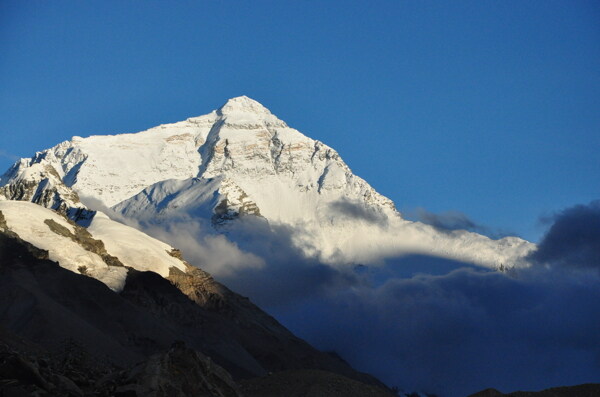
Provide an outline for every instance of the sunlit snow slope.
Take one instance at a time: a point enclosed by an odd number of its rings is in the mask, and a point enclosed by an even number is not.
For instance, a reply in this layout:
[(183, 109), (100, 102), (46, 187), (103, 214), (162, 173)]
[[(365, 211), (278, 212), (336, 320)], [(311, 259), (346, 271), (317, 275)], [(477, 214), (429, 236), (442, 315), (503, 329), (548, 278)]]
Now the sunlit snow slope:
[[(222, 107), (206, 115), (132, 134), (83, 138), (77, 137), (16, 163), (1, 179), (0, 195), (8, 199), (33, 200), (25, 195), (18, 196), (14, 193), (27, 177), (27, 170), (33, 167), (53, 168), (65, 187), (70, 188), (82, 198), (94, 198), (126, 216), (140, 220), (168, 220), (182, 214), (209, 220), (218, 231), (242, 216), (264, 217), (272, 226), (283, 225), (292, 231), (294, 244), (308, 255), (317, 256), (321, 261), (332, 264), (373, 263), (395, 256), (414, 253), (432, 255), (468, 261), (494, 267), (503, 264), (507, 266), (522, 264), (522, 259), (534, 246), (526, 241), (512, 237), (496, 240), (465, 231), (441, 231), (421, 223), (404, 220), (395, 209), (393, 202), (375, 191), (366, 181), (354, 175), (335, 150), (289, 127), (258, 102), (244, 96), (231, 99)], [(55, 190), (56, 197), (64, 197), (64, 193)], [(43, 185), (38, 179), (32, 186)]]
[(152, 271), (164, 277), (169, 276), (170, 267), (185, 271), (186, 265), (179, 259), (169, 254), (174, 248), (133, 228), (111, 220), (99, 211), (87, 229), (77, 225), (58, 213), (33, 203), (21, 201), (0, 201), (0, 229), (14, 233), (20, 238), (38, 248), (48, 251), (49, 259), (58, 262), (60, 266), (69, 270), (96, 278), (112, 289), (117, 291), (123, 288), (127, 274), (127, 266), (142, 271)]

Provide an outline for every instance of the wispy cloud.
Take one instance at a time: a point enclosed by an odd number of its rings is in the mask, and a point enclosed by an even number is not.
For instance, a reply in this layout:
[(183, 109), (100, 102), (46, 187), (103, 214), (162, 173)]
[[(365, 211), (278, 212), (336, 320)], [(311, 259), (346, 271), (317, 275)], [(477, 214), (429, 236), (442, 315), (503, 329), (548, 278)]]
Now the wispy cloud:
[(486, 235), (493, 238), (500, 238), (508, 236), (515, 236), (514, 232), (491, 228), (474, 221), (467, 215), (462, 212), (453, 210), (436, 213), (431, 212), (419, 206), (416, 210), (407, 212), (409, 217), (435, 227), (441, 231), (465, 230)]
[(433, 226), (439, 229), (448, 230), (455, 230), (460, 229), (474, 231), (481, 227), (473, 221), (464, 213), (457, 211), (447, 211), (442, 213), (436, 214), (428, 211), (423, 208), (417, 208), (416, 213), (419, 221)]
[(0, 149), (0, 158), (1, 158), (7, 159), (14, 162), (20, 159), (20, 157), (6, 151), (7, 150)]
[(335, 215), (341, 217), (345, 217), (364, 221), (368, 223), (378, 224), (382, 225), (387, 223), (387, 219), (386, 215), (366, 206), (362, 203), (343, 198), (341, 199), (329, 204), (329, 210)]
[(215, 278), (234, 290), (250, 297), (261, 306), (280, 307), (319, 294), (336, 286), (348, 286), (357, 283), (358, 279), (350, 272), (342, 271), (320, 263), (314, 258), (307, 258), (301, 249), (292, 242), (293, 230), (285, 226), (271, 226), (260, 218), (248, 217), (228, 226), (226, 234), (219, 234), (214, 231), (208, 222), (186, 216), (152, 223), (144, 223), (138, 226), (145, 232), (182, 250), (187, 260), (191, 263), (211, 273)]

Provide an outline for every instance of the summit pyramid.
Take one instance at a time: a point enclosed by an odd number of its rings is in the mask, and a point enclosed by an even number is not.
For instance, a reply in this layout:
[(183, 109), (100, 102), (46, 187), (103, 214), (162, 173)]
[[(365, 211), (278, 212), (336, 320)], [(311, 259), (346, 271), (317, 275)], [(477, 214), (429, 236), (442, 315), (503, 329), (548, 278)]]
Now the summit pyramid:
[[(307, 255), (314, 256), (324, 263), (335, 265), (377, 263), (389, 257), (411, 254), (423, 254), (470, 262), (491, 267), (522, 265), (524, 256), (535, 246), (515, 236), (494, 240), (482, 235), (465, 231), (441, 231), (431, 226), (404, 219), (391, 200), (378, 193), (363, 179), (355, 175), (334, 149), (290, 127), (258, 102), (245, 96), (229, 99), (223, 106), (208, 114), (130, 134), (75, 137), (18, 162), (1, 177), (0, 193), (4, 198), (33, 201), (68, 214), (74, 219), (94, 216), (80, 201), (95, 199), (121, 216), (144, 222), (160, 222), (184, 215), (207, 221), (219, 232), (242, 218), (259, 220), (273, 227), (282, 226), (290, 231), (293, 244)], [(41, 199), (44, 189), (51, 190)]]

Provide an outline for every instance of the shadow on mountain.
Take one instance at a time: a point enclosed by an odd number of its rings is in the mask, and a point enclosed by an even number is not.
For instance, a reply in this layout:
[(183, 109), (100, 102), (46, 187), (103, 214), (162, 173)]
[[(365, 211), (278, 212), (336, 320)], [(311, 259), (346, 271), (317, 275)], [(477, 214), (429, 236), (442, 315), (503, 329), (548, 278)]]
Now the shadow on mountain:
[[(237, 380), (257, 377), (284, 370), (315, 369), (333, 372), (368, 383), (383, 386), (375, 378), (357, 372), (337, 357), (318, 351), (294, 335), (249, 301), (216, 282), (205, 272), (173, 274), (171, 282), (151, 272), (130, 271), (124, 291), (117, 294), (95, 279), (73, 273), (46, 259), (38, 250), (35, 257), (22, 241), (0, 234), (0, 316), (3, 365), (0, 387), (4, 390), (15, 388), (30, 394), (37, 388), (53, 395), (82, 395), (87, 394), (140, 396), (145, 395), (211, 395), (236, 396), (238, 392), (231, 378)], [(189, 376), (181, 377), (181, 366), (192, 368)]]
[(418, 274), (409, 278), (381, 278), (377, 284), (364, 283), (347, 289), (339, 289), (272, 311), (282, 323), (320, 349), (340, 352), (347, 360), (361, 370), (377, 374), (387, 383), (411, 391), (423, 391), (442, 396), (460, 397), (489, 386), (515, 390), (523, 387), (542, 388), (558, 384), (574, 384), (588, 382), (598, 377), (600, 349), (598, 314), (600, 310), (600, 296), (597, 286), (597, 278), (554, 272), (536, 268), (520, 270), (511, 275), (462, 267), (445, 274), (438, 275)]
[[(258, 302), (287, 327), (321, 350), (338, 352), (358, 369), (376, 374), (387, 383), (411, 391), (422, 391), (444, 396), (459, 397), (490, 386), (513, 390), (524, 387), (543, 388), (558, 384), (575, 384), (593, 380), (598, 373), (599, 341), (600, 330), (595, 319), (600, 311), (597, 273), (572, 272), (570, 267), (550, 268), (538, 263), (528, 269), (512, 269), (504, 273), (449, 259), (424, 255), (408, 255), (389, 259), (382, 264), (351, 267), (322, 265), (317, 258), (308, 258), (292, 242), (290, 230), (283, 227), (262, 228), (249, 220), (239, 219), (239, 223), (229, 228), (226, 235), (236, 242), (235, 249), (263, 260), (260, 266), (242, 266), (227, 274), (219, 274), (219, 279), (236, 290)], [(170, 232), (156, 235), (187, 251), (208, 252), (204, 259), (217, 261), (231, 250), (209, 251), (197, 249), (206, 229), (196, 222), (178, 222), (170, 225)], [(201, 263), (202, 258), (193, 258), (194, 263)]]

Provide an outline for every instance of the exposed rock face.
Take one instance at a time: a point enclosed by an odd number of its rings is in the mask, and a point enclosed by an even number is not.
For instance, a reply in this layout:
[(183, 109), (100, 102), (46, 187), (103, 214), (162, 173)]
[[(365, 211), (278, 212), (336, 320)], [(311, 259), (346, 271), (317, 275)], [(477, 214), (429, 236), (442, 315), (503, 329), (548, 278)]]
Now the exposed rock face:
[(167, 279), (189, 298), (200, 306), (206, 308), (220, 310), (225, 306), (225, 300), (224, 295), (231, 293), (228, 289), (221, 284), (217, 283), (210, 274), (200, 269), (187, 264), (187, 268), (185, 272), (172, 268), (170, 274)]
[(92, 217), (94, 212), (87, 209), (80, 201), (78, 194), (73, 190), (65, 185), (61, 177), (52, 164), (45, 161), (37, 163), (23, 159), (6, 172), (0, 180), (0, 199), (10, 200), (29, 201), (57, 211), (76, 220)]
[(246, 193), (232, 181), (226, 179), (221, 184), (218, 191), (220, 199), (219, 203), (214, 207), (213, 212), (214, 214), (211, 219), (213, 225), (217, 226), (225, 224), (229, 221), (236, 219), (237, 217), (246, 215), (261, 216), (260, 210), (254, 201), (252, 201)]
[[(87, 251), (92, 252), (100, 256), (108, 266), (124, 266), (117, 257), (111, 255), (107, 252), (103, 242), (100, 240), (94, 239), (90, 233), (85, 228), (80, 226), (73, 222), (70, 222), (74, 229), (74, 234), (67, 228), (61, 225), (52, 219), (47, 219), (43, 221), (52, 231), (62, 236), (67, 237), (81, 246)], [(69, 222), (68, 218), (65, 219)]]

